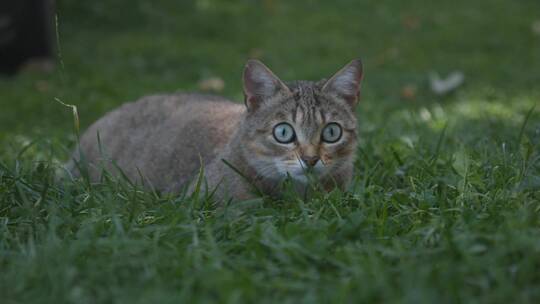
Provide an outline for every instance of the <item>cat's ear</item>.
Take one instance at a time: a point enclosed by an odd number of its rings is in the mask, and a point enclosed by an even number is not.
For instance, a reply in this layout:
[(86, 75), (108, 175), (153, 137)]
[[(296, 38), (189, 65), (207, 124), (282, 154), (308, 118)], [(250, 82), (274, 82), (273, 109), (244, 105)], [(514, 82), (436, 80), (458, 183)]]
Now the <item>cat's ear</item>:
[(260, 61), (252, 59), (247, 62), (243, 72), (243, 86), (245, 99), (245, 103), (249, 111), (254, 111), (267, 99), (274, 97), (277, 93), (290, 93), (289, 88), (268, 68)]
[(322, 91), (328, 94), (343, 98), (350, 106), (354, 108), (358, 102), (360, 91), (360, 86), (363, 76), (363, 67), (360, 58), (352, 61), (331, 77), (323, 86)]

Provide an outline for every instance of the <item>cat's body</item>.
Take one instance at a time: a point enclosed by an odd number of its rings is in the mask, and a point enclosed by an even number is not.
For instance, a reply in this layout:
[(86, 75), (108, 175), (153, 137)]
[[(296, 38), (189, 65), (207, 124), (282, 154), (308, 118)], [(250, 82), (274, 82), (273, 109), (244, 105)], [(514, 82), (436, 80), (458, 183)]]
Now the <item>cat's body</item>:
[[(361, 64), (354, 61), (328, 81), (312, 82), (301, 81), (286, 86), (260, 62), (250, 61), (244, 72), (244, 89), (246, 97), (246, 106), (216, 96), (193, 94), (158, 95), (145, 97), (138, 101), (126, 104), (102, 117), (83, 134), (80, 141), (80, 150), (74, 153), (74, 161), (79, 162), (80, 151), (89, 164), (90, 175), (95, 181), (101, 173), (99, 163), (115, 174), (117, 165), (133, 181), (140, 181), (142, 176), (145, 184), (161, 190), (177, 192), (190, 181), (195, 179), (202, 161), (208, 190), (215, 191), (217, 199), (233, 198), (239, 200), (253, 197), (256, 192), (279, 197), (279, 184), (289, 176), (301, 186), (307, 185), (306, 171), (313, 172), (324, 189), (342, 188), (351, 180), (356, 143), (356, 121), (353, 109), (356, 101), (361, 74)], [(73, 173), (78, 174), (77, 166), (73, 166)], [(345, 79), (334, 79), (341, 74)]]
[[(193, 94), (149, 95), (135, 102), (125, 104), (107, 114), (90, 126), (81, 138), (80, 145), (85, 157), (91, 164), (89, 168), (92, 179), (97, 179), (101, 172), (100, 167), (96, 165), (96, 161), (102, 159), (102, 164), (111, 172), (115, 172), (116, 168), (109, 160), (113, 160), (131, 180), (136, 181), (141, 179), (141, 173), (144, 177), (144, 182), (162, 190), (173, 190), (174, 185), (181, 185), (190, 180), (199, 168), (201, 161), (207, 165), (229, 141), (246, 107), (217, 96)], [(78, 150), (73, 156), (78, 159)]]

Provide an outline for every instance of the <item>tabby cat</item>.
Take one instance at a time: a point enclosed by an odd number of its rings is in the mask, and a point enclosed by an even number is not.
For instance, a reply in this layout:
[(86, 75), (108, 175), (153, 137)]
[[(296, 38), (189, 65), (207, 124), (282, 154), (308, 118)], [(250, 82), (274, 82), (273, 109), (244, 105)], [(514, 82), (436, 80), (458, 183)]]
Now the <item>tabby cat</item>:
[[(74, 175), (78, 175), (83, 163), (88, 164), (89, 176), (94, 180), (99, 179), (102, 167), (118, 175), (118, 167), (130, 179), (164, 191), (177, 192), (196, 180), (202, 164), (205, 189), (212, 191), (218, 200), (230, 199), (239, 200), (248, 199), (260, 194), (279, 197), (282, 183), (286, 180), (303, 190), (313, 180), (324, 189), (344, 188), (351, 179), (357, 141), (355, 108), (358, 100), (362, 75), (362, 65), (360, 60), (353, 60), (329, 79), (316, 82), (306, 81), (297, 81), (285, 84), (259, 60), (249, 60), (244, 68), (243, 79), (245, 106), (216, 96), (193, 94), (178, 94), (146, 96), (135, 102), (125, 104), (107, 114), (96, 122), (81, 136), (79, 148), (73, 155), (71, 170)], [(80, 160), (82, 154), (85, 161)]]

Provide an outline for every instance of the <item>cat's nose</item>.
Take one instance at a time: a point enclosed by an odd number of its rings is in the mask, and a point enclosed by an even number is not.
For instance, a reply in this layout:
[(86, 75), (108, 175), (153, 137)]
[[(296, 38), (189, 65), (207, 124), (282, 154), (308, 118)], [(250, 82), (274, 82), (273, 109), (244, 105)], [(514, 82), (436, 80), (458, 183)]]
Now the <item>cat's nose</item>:
[(317, 156), (301, 156), (301, 158), (304, 163), (310, 167), (311, 167), (315, 166), (317, 162), (318, 162), (320, 158)]

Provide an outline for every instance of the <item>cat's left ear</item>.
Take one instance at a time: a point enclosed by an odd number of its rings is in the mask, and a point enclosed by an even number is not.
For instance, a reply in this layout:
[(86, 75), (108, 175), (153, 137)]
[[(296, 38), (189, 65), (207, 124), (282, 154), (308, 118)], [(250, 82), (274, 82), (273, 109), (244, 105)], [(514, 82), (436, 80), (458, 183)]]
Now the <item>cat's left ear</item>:
[(358, 102), (360, 91), (360, 86), (363, 76), (363, 67), (360, 58), (352, 61), (340, 70), (325, 83), (322, 90), (325, 93), (343, 98), (350, 106), (354, 108)]
[(252, 59), (248, 61), (244, 69), (243, 76), (243, 82), (245, 101), (248, 111), (252, 112), (258, 108), (267, 100), (279, 94), (290, 94), (289, 88), (267, 67), (260, 61)]

